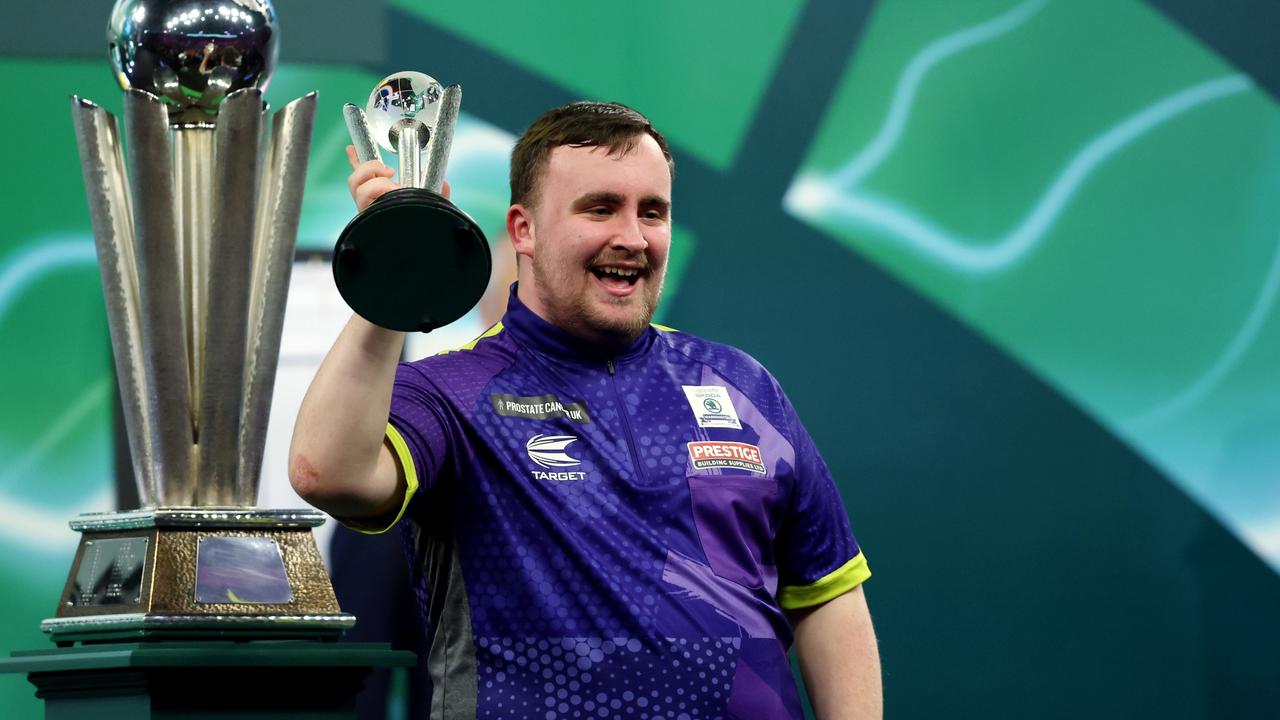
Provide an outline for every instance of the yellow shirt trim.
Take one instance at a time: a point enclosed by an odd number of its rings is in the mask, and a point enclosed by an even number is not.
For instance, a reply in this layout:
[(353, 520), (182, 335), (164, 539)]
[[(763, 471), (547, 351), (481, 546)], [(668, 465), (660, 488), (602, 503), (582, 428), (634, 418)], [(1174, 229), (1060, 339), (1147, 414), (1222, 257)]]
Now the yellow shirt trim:
[(340, 520), (346, 526), (361, 533), (373, 535), (387, 532), (401, 520), (411, 500), (418, 490), (419, 482), (411, 453), (406, 442), (396, 428), (388, 423), (385, 434), (404, 473), (406, 485), (404, 498), (395, 516), (388, 522), (384, 522), (382, 518), (371, 518), (364, 521), (358, 519), (344, 518)]
[(665, 332), (679, 332), (679, 331), (671, 327), (655, 323), (651, 323), (652, 327)]
[(798, 609), (822, 604), (855, 588), (871, 576), (865, 555), (860, 551), (856, 556), (839, 568), (811, 584), (803, 586), (788, 586), (780, 588), (777, 597), (779, 605), (785, 609)]
[(441, 351), (436, 354), (441, 355), (453, 352), (473, 350), (480, 340), (499, 334), (503, 329), (502, 323), (498, 322), (483, 333), (465, 345), (456, 348), (448, 349)]

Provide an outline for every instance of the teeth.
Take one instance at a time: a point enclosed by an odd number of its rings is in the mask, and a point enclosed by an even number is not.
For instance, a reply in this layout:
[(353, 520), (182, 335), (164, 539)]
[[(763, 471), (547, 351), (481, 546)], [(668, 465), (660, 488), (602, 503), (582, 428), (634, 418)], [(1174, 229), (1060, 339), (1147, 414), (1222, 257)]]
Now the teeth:
[(611, 274), (626, 278), (632, 277), (638, 274), (636, 270), (618, 268), (614, 267), (605, 267), (600, 269), (600, 271), (605, 274)]

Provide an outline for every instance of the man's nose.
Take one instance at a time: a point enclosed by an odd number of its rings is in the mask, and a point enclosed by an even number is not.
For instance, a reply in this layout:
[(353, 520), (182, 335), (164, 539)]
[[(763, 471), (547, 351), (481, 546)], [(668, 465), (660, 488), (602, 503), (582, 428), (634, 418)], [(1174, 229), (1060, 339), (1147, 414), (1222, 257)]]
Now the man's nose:
[(621, 225), (615, 233), (613, 239), (613, 246), (635, 253), (642, 253), (648, 248), (648, 242), (644, 235), (642, 224), (638, 219), (622, 220)]

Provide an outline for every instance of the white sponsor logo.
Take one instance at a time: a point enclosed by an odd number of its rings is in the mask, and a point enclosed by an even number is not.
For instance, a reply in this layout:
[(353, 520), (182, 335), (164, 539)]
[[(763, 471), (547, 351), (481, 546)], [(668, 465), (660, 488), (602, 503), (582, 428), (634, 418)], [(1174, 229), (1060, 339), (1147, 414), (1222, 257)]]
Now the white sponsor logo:
[(740, 421), (726, 388), (722, 386), (682, 386), (699, 427), (706, 428), (724, 428), (741, 429)]
[(584, 480), (586, 476), (586, 472), (578, 471), (553, 472), (545, 471), (536, 471), (531, 471), (532, 477), (537, 480), (552, 481), (565, 481)]
[(543, 468), (558, 468), (573, 467), (580, 464), (579, 460), (570, 456), (565, 450), (567, 446), (579, 439), (575, 436), (563, 435), (553, 435), (549, 436), (539, 434), (530, 438), (526, 444), (526, 449), (530, 459)]

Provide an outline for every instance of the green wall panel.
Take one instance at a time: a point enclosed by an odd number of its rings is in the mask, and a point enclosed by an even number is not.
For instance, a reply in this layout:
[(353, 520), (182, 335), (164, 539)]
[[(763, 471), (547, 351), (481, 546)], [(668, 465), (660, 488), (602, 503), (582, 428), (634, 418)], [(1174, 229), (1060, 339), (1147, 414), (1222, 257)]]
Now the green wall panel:
[[(442, 26), (492, 53), (504, 56), (588, 99), (621, 101), (642, 109), (668, 136), (707, 163), (726, 169), (737, 153), (753, 149), (740, 147), (752, 115), (757, 111), (786, 112), (786, 108), (771, 106), (764, 93), (802, 4), (795, 1), (745, 4), (725, 0), (691, 3), (666, 0), (641, 4), (589, 2), (585, 0), (548, 4), (511, 1), (469, 4), (394, 0), (389, 4)], [(423, 47), (422, 68), (431, 68), (431, 47)]]
[(1142, 4), (1026, 2), (977, 2), (926, 8), (918, 2), (881, 2), (786, 200), (791, 211), (884, 267), (1000, 345), (1086, 408), (1217, 513), (1259, 551), (1280, 564), (1280, 509), (1275, 505), (1280, 449), (1257, 425), (1276, 427), (1280, 390), (1268, 369), (1280, 363), (1280, 322), (1272, 317), (1280, 275), (1280, 207), (1280, 169), (1273, 149), (1280, 145), (1280, 106), (1248, 78), (1155, 11)]

